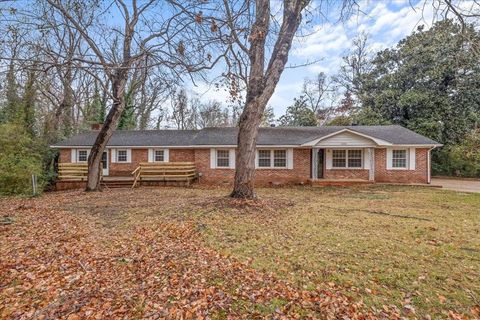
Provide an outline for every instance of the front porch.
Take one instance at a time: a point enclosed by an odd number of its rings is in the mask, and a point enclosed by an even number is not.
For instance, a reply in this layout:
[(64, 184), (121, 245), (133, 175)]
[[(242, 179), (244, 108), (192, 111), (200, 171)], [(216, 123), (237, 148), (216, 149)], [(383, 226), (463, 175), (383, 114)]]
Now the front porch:
[(345, 185), (373, 183), (375, 180), (375, 149), (372, 147), (351, 147), (347, 148), (334, 146), (336, 147), (316, 147), (312, 148), (311, 166), (311, 181), (313, 185)]

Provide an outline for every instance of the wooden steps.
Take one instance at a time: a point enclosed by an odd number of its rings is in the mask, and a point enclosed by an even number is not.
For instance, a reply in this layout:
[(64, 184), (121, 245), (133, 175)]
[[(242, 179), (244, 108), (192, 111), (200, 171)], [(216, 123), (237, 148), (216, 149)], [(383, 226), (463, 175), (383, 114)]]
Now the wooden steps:
[(133, 181), (133, 179), (129, 177), (131, 179), (120, 179), (125, 177), (118, 177), (119, 179), (115, 179), (115, 177), (109, 177), (108, 181), (107, 179), (102, 179), (101, 183), (102, 187), (109, 188), (131, 188)]

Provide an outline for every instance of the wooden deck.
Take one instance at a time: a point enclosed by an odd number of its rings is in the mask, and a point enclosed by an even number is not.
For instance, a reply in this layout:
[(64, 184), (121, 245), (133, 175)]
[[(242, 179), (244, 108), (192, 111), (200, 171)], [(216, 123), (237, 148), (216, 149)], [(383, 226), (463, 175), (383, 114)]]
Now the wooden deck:
[[(197, 173), (195, 164), (191, 162), (174, 162), (170, 163), (140, 163), (138, 167), (128, 176), (101, 176), (101, 185), (106, 188), (133, 188), (140, 185), (154, 186), (155, 185), (188, 185), (197, 179)], [(60, 163), (57, 184), (57, 190), (75, 189), (84, 187), (87, 180), (88, 168), (86, 163)]]

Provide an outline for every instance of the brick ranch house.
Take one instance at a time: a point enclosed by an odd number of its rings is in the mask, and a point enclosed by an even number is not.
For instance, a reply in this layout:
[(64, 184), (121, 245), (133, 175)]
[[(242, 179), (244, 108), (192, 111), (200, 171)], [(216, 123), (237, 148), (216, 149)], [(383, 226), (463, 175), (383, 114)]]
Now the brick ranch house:
[[(398, 125), (386, 126), (336, 126), (314, 127), (276, 127), (260, 128), (256, 153), (256, 185), (296, 184), (327, 180), (348, 179), (358, 181), (390, 183), (413, 183), (426, 184), (430, 183), (430, 151), (441, 144)], [(234, 177), (237, 128), (208, 128), (200, 130), (165, 130), (115, 131), (103, 155), (103, 173), (104, 177), (129, 176), (141, 162), (194, 162), (200, 178), (198, 182), (213, 184), (232, 184)], [(79, 163), (87, 161), (90, 150), (98, 133), (93, 130), (76, 136), (51, 146), (60, 150), (59, 163)]]

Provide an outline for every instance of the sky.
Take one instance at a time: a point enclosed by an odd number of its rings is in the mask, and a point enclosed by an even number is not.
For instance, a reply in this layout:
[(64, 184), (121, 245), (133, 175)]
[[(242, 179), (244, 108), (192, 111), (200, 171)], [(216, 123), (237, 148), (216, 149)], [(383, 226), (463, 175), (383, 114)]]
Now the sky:
[[(338, 22), (334, 11), (323, 20), (318, 21), (310, 27), (308, 36), (297, 38), (290, 53), (288, 65), (302, 65), (309, 61), (320, 61), (314, 64), (299, 68), (287, 68), (284, 72), (280, 81), (269, 103), (273, 108), (277, 118), (283, 114), (288, 106), (292, 104), (293, 98), (299, 96), (304, 78), (312, 78), (321, 71), (330, 76), (335, 75), (338, 71), (342, 62), (342, 58), (351, 48), (352, 40), (362, 31), (369, 36), (370, 49), (375, 52), (395, 45), (400, 40), (412, 33), (420, 25), (425, 25), (425, 29), (431, 26), (433, 19), (433, 8), (430, 4), (423, 8), (424, 0), (364, 0), (359, 4), (362, 12), (354, 15), (344, 22)], [(200, 95), (202, 100), (216, 100), (225, 101), (229, 98), (226, 91), (210, 88), (205, 84), (199, 83), (196, 87), (192, 87), (192, 91)]]

